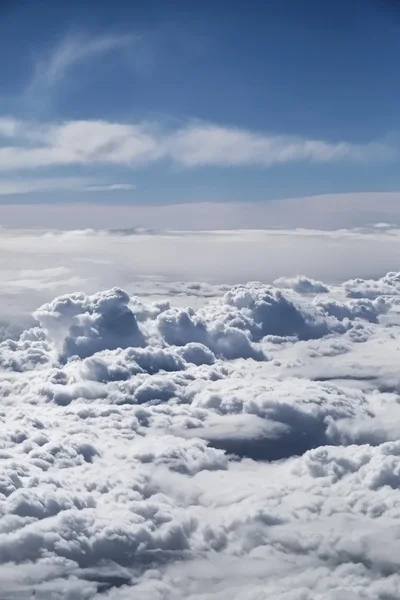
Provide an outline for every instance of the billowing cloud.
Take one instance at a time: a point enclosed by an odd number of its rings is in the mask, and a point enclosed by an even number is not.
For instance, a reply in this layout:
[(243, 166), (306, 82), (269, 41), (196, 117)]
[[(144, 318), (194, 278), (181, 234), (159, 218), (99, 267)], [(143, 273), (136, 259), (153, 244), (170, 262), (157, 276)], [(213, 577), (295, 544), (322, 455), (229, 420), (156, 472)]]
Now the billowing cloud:
[(89, 356), (99, 350), (142, 345), (143, 340), (134, 315), (128, 307), (129, 295), (122, 290), (116, 288), (103, 294), (97, 294), (91, 297), (79, 294), (57, 298), (52, 303), (42, 306), (33, 314), (42, 327), (57, 345), (61, 341), (60, 351), (67, 356), (76, 355), (82, 357)]
[[(399, 277), (391, 272), (384, 278), (332, 286), (303, 277), (281, 282), (285, 289), (255, 282), (230, 287), (176, 282), (171, 300), (140, 298), (117, 288), (90, 294), (73, 292), (55, 298), (35, 310), (36, 323), (22, 332), (4, 327), (0, 349), (1, 438), (0, 485), (0, 572), (2, 598), (13, 599), (132, 599), (184, 600), (271, 597), (299, 600), (351, 598), (396, 600), (400, 589), (398, 572), (399, 436), (397, 309), (385, 287)], [(198, 303), (192, 308), (173, 303), (184, 292)], [(360, 295), (362, 290), (382, 290), (381, 294)], [(356, 298), (348, 296), (349, 286), (359, 291)], [(61, 271), (47, 272), (48, 278), (63, 276)]]
[(398, 296), (400, 293), (400, 280), (399, 273), (395, 272), (390, 272), (378, 280), (366, 280), (359, 278), (347, 281), (344, 284), (347, 296), (353, 298), (369, 298), (374, 299), (380, 296)]
[(319, 281), (314, 280), (304, 276), (297, 276), (295, 277), (282, 277), (278, 278), (274, 281), (274, 285), (280, 288), (287, 288), (292, 289), (296, 292), (303, 294), (307, 294), (314, 295), (323, 293), (327, 293), (329, 289), (326, 285)]

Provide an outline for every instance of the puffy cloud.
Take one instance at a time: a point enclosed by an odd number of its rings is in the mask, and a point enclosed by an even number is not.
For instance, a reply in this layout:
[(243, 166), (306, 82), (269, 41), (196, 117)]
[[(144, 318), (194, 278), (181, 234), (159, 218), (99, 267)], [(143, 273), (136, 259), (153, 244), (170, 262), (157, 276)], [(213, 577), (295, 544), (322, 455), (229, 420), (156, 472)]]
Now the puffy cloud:
[(190, 309), (168, 309), (157, 317), (156, 327), (162, 338), (170, 345), (184, 346), (189, 343), (195, 343), (205, 345), (220, 356), (229, 359), (244, 357), (263, 360), (263, 353), (252, 344), (250, 334), (246, 331), (242, 331), (242, 322), (234, 322), (228, 325), (222, 321), (218, 321), (209, 325), (203, 318)]
[(400, 273), (396, 272), (390, 272), (378, 280), (366, 280), (359, 278), (347, 281), (343, 284), (346, 291), (347, 296), (353, 298), (365, 298), (374, 299), (380, 296), (398, 296), (400, 293)]
[[(400, 469), (398, 379), (397, 305), (378, 294), (348, 299), (348, 283), (334, 287), (300, 277), (285, 290), (255, 282), (230, 288), (197, 286), (174, 283), (177, 296), (199, 301), (195, 308), (182, 307), (163, 300), (152, 303), (116, 288), (94, 294), (64, 293), (35, 310), (36, 325), (0, 342), (0, 423), (0, 566), (1, 596), (8, 599), (130, 600), (135, 599), (184, 600), (279, 598), (287, 600), (341, 599), (397, 600), (400, 592), (399, 561)], [(310, 286), (322, 286), (316, 297)], [(382, 291), (381, 279), (373, 283)]]
[(307, 294), (314, 295), (322, 293), (327, 293), (329, 290), (329, 288), (321, 282), (309, 278), (304, 276), (298, 276), (294, 277), (280, 277), (274, 281), (274, 285), (280, 288), (287, 288), (292, 289), (296, 292), (300, 294)]
[(379, 316), (385, 314), (389, 308), (388, 303), (380, 296), (373, 300), (363, 299), (353, 300), (345, 303), (336, 301), (324, 301), (318, 300), (315, 305), (321, 307), (325, 313), (336, 318), (340, 321), (344, 321), (346, 319), (354, 320), (356, 317), (372, 323), (377, 323)]
[[(122, 231), (110, 230), (114, 212), (102, 217), (109, 221), (107, 229), (98, 230), (88, 229), (69, 231), (34, 229), (16, 231), (4, 228), (0, 241), (0, 250), (7, 258), (0, 266), (0, 280), (3, 284), (0, 296), (0, 313), (4, 322), (16, 319), (18, 326), (27, 326), (28, 317), (38, 306), (50, 302), (57, 296), (81, 290), (88, 295), (117, 286), (148, 300), (170, 301), (175, 306), (198, 308), (205, 298), (219, 298), (235, 284), (256, 280), (269, 284), (279, 275), (288, 275), (303, 267), (316, 281), (323, 276), (330, 284), (330, 298), (336, 299), (335, 284), (356, 275), (369, 276), (376, 273), (379, 278), (384, 271), (395, 269), (399, 261), (400, 238), (395, 231), (382, 233), (372, 232), (271, 231), (185, 232), (143, 230), (128, 226)], [(30, 224), (53, 212), (56, 206), (50, 206), (34, 215), (31, 207), (19, 208), (19, 213), (26, 217)], [(130, 215), (129, 210), (123, 219), (125, 224), (143, 220), (140, 214)], [(93, 218), (93, 207), (81, 206), (79, 211), (83, 218), (86, 210)], [(343, 301), (343, 288), (339, 288), (338, 300)], [(4, 206), (0, 210), (3, 223), (6, 219)], [(265, 255), (274, 255), (274, 260), (265, 261)], [(290, 287), (283, 294), (291, 300)], [(65, 214), (59, 213), (60, 223), (66, 219)], [(181, 257), (191, 255), (190, 264)], [(98, 206), (96, 216), (105, 207)], [(121, 207), (115, 206), (115, 212), (121, 211)]]
[(108, 292), (87, 296), (83, 294), (66, 295), (57, 298), (52, 302), (43, 306), (35, 312), (34, 316), (49, 336), (57, 345), (65, 357), (76, 355), (82, 357), (89, 356), (100, 350), (143, 345), (143, 340), (134, 315), (128, 306), (129, 300), (129, 295), (121, 289), (115, 288)]

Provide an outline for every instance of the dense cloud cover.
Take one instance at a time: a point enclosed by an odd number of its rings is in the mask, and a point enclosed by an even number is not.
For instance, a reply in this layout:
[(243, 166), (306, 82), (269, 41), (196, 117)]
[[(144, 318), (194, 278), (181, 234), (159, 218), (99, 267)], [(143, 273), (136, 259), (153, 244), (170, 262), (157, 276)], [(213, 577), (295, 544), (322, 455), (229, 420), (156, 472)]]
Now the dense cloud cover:
[(117, 288), (91, 294), (72, 293), (59, 296), (34, 311), (35, 324), (21, 332), (3, 323), (0, 347), (1, 438), (0, 448), (0, 600), (102, 600), (224, 600), (231, 597), (237, 600), (397, 600), (400, 596), (399, 556), (400, 532), (400, 436), (398, 302), (400, 274), (390, 273), (379, 280), (356, 279), (334, 286), (304, 277), (280, 278), (275, 286), (254, 282), (231, 287), (197, 283), (174, 283), (170, 290), (202, 300), (193, 308), (162, 300), (152, 302)]
[[(28, 317), (40, 306), (61, 295), (79, 290), (91, 295), (117, 286), (134, 295), (151, 300), (173, 300), (174, 305), (199, 307), (205, 299), (219, 297), (234, 285), (256, 280), (312, 298), (316, 294), (327, 294), (327, 285), (348, 280), (348, 298), (366, 298), (373, 300), (382, 292), (393, 297), (396, 288), (395, 273), (378, 280), (385, 273), (397, 270), (400, 263), (400, 229), (379, 226), (356, 230), (327, 231), (304, 229), (289, 230), (173, 231), (140, 230), (129, 226), (130, 218), (127, 214), (125, 229), (93, 230), (1, 229), (0, 241), (0, 339), (5, 339), (2, 327), (9, 320), (19, 327), (28, 325)], [(100, 205), (90, 212), (92, 217), (101, 209)], [(197, 224), (197, 218), (191, 214), (191, 221)], [(357, 278), (365, 281), (363, 290)], [(82, 206), (76, 213), (81, 219)], [(307, 277), (298, 275), (306, 271)]]

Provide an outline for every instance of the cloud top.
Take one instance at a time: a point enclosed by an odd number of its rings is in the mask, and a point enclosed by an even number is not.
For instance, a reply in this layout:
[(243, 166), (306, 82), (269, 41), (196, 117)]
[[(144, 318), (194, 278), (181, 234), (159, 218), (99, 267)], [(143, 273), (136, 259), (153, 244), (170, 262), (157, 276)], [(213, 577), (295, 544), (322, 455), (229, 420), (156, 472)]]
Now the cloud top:
[[(399, 458), (398, 351), (395, 330), (398, 319), (395, 286), (399, 274), (391, 273), (379, 280), (355, 280), (336, 287), (302, 277), (280, 281), (283, 288), (252, 282), (225, 289), (192, 283), (174, 285), (186, 293), (193, 288), (201, 301), (193, 308), (173, 305), (172, 299), (151, 302), (117, 288), (90, 294), (75, 292), (59, 296), (35, 310), (36, 325), (7, 337), (7, 328), (0, 344), (0, 388), (3, 401), (0, 486), (0, 574), (4, 598), (75, 598), (79, 600), (153, 598), (169, 600), (228, 597), (249, 598), (262, 593), (279, 598), (336, 598), (350, 592), (354, 598), (396, 598), (400, 581), (397, 574)], [(357, 290), (357, 297), (349, 297), (349, 290)]]

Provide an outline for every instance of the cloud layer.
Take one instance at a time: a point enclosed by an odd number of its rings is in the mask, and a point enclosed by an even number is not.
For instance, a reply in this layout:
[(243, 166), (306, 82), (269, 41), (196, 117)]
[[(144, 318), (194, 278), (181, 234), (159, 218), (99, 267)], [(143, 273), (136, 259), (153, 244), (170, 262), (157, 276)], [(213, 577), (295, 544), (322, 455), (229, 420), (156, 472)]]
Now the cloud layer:
[[(148, 229), (199, 230), (229, 230), (281, 228), (285, 229), (330, 230), (375, 227), (375, 233), (384, 232), (400, 226), (400, 192), (389, 193), (329, 194), (261, 202), (202, 202), (160, 205), (131, 203), (123, 204), (116, 196), (110, 204), (84, 202), (84, 196), (77, 211), (77, 204), (71, 202), (65, 203), (43, 202), (32, 204), (10, 204), (0, 203), (0, 223), (16, 228), (37, 227), (69, 229), (96, 228), (102, 229), (115, 228), (125, 228), (132, 223)], [(0, 183), (0, 193), (27, 193), (33, 191), (71, 190), (76, 191), (128, 191), (134, 188), (133, 184), (113, 183), (88, 178), (24, 179), (12, 180), (8, 178)]]
[[(202, 600), (233, 597), (239, 600), (276, 597), (283, 600), (398, 599), (400, 588), (398, 572), (399, 453), (398, 354), (398, 272), (377, 280), (354, 279), (335, 286), (303, 277), (279, 280), (280, 288), (255, 282), (232, 286), (190, 283), (168, 284), (198, 303), (192, 308), (162, 299), (151, 301), (115, 288), (90, 294), (73, 292), (59, 296), (34, 311), (35, 324), (21, 333), (5, 331), (0, 347), (0, 378), (2, 437), (0, 451), (0, 572), (2, 598), (13, 599), (97, 599)], [(49, 280), (61, 274), (49, 271)]]
[(27, 170), (76, 165), (86, 166), (107, 164), (138, 168), (163, 160), (184, 168), (212, 166), (259, 166), (266, 167), (279, 164), (304, 161), (322, 163), (336, 161), (370, 162), (395, 159), (398, 155), (398, 150), (384, 141), (373, 142), (362, 145), (345, 142), (331, 142), (284, 135), (253, 132), (238, 128), (203, 122), (191, 122), (168, 129), (156, 122), (120, 123), (101, 120), (83, 120), (60, 123), (37, 123), (3, 117), (0, 122), (0, 167), (1, 171)]
[[(196, 309), (205, 297), (212, 299), (225, 293), (230, 285), (252, 280), (273, 283), (287, 295), (286, 289), (301, 293), (326, 295), (326, 283), (337, 284), (347, 280), (346, 289), (349, 298), (367, 298), (374, 301), (380, 290), (374, 291), (375, 281), (388, 271), (395, 271), (400, 259), (400, 230), (393, 228), (372, 227), (363, 230), (325, 232), (317, 230), (213, 231), (190, 232), (162, 231), (126, 225), (136, 223), (125, 218), (124, 227), (111, 227), (120, 224), (110, 214), (109, 229), (68, 231), (35, 229), (23, 230), (2, 229), (0, 240), (0, 314), (3, 320), (20, 323), (40, 305), (49, 302), (56, 296), (81, 290), (90, 296), (100, 289), (120, 287), (149, 300), (173, 300), (174, 305), (189, 305)], [(388, 275), (383, 281), (386, 295), (395, 289), (395, 276)], [(27, 211), (25, 218), (32, 225), (33, 212)], [(301, 277), (295, 274), (307, 271), (309, 277)], [(79, 209), (78, 217), (83, 219), (83, 209)], [(364, 277), (363, 283), (357, 282), (357, 276)], [(190, 255), (190, 262), (181, 258)], [(26, 210), (18, 207), (22, 211), (21, 220)], [(50, 206), (45, 213), (51, 213)]]

